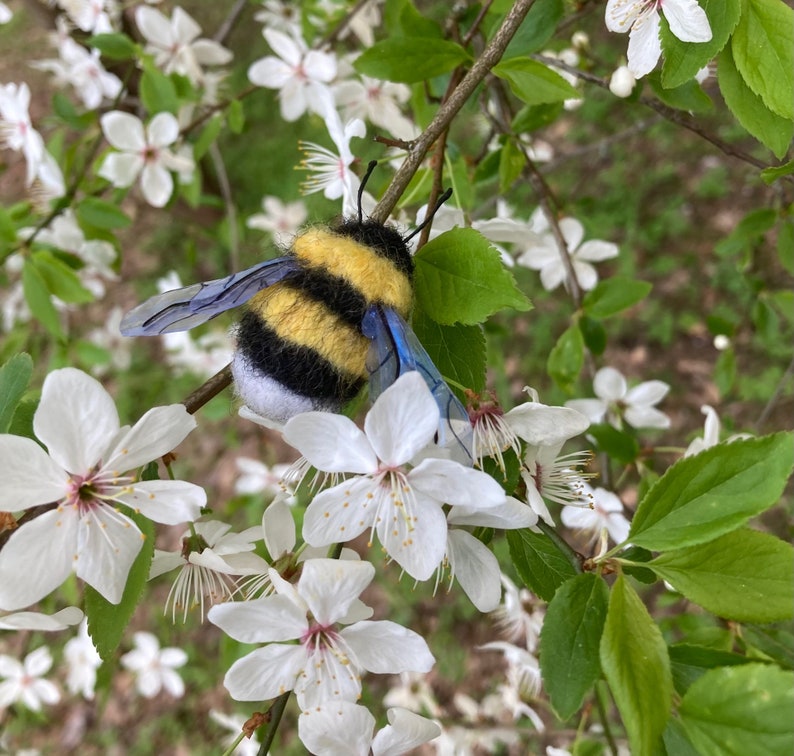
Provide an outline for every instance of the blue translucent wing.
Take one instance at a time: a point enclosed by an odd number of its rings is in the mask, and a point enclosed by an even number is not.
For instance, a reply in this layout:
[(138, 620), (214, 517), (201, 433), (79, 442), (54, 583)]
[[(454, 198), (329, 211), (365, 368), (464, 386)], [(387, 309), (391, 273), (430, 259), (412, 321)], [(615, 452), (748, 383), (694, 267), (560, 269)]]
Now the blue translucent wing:
[(193, 285), (159, 294), (140, 304), (125, 315), (121, 323), (121, 333), (126, 336), (154, 335), (187, 330), (208, 321), (222, 312), (239, 306), (263, 289), (285, 278), (300, 267), (294, 257), (282, 257), (260, 263), (244, 271), (219, 279)]
[(362, 323), (362, 332), (372, 341), (367, 358), (367, 368), (370, 374), (369, 387), (371, 400), (375, 401), (379, 395), (405, 373), (416, 370), (421, 374), (429, 388), (440, 410), (440, 420), (438, 434), (438, 445), (449, 449), (454, 459), (469, 465), (473, 464), (472, 449), (472, 427), (466, 409), (449, 388), (409, 325), (392, 309), (375, 305), (368, 308)]

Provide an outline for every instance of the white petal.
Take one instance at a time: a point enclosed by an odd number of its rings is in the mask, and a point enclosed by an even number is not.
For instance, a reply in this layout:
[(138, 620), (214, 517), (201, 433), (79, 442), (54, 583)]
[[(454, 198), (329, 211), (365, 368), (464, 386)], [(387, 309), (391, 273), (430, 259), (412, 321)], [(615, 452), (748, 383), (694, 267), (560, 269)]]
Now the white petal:
[(535, 486), (534, 482), (526, 472), (521, 472), (526, 485), (526, 490), (527, 502), (530, 508), (547, 524), (552, 527), (555, 525), (554, 521), (542, 496)]
[(174, 30), (177, 39), (185, 43), (190, 42), (198, 37), (201, 33), (201, 28), (197, 22), (185, 11), (178, 5), (173, 11), (171, 21), (171, 25)]
[(82, 611), (75, 607), (68, 607), (52, 615), (47, 615), (36, 612), (19, 612), (0, 617), (0, 629), (20, 630), (58, 631), (79, 623), (84, 616)]
[(448, 524), (481, 526), (502, 529), (516, 529), (532, 527), (536, 524), (538, 516), (528, 505), (513, 497), (508, 496), (504, 504), (484, 510), (475, 510), (463, 507), (453, 507), (448, 515)]
[(622, 33), (628, 32), (634, 23), (638, 15), (646, 4), (646, 0), (608, 0), (605, 16), (605, 22), (608, 29), (613, 32)]
[(505, 502), (505, 493), (501, 486), (487, 474), (464, 466), (450, 460), (427, 458), (408, 474), (409, 481), (418, 492), (431, 497), (438, 502), (481, 509), (497, 506)]
[(85, 474), (98, 462), (119, 429), (118, 414), (113, 400), (98, 381), (85, 373), (72, 368), (64, 368), (50, 373), (44, 381), (41, 401), (35, 413), (33, 426), (37, 437), (46, 445), (53, 459), (70, 473)]
[(592, 262), (597, 262), (617, 257), (619, 253), (619, 249), (617, 245), (613, 243), (600, 240), (588, 240), (577, 249), (574, 256), (580, 260)]
[(389, 724), (377, 733), (372, 742), (372, 750), (373, 756), (400, 756), (439, 736), (442, 731), (438, 724), (426, 718), (405, 709), (391, 708), (387, 712)]
[(333, 54), (311, 49), (305, 56), (303, 64), (303, 68), (309, 78), (316, 82), (330, 83), (335, 77), (337, 72), (336, 58)]
[(568, 407), (560, 407), (548, 406), (533, 402), (528, 402), (514, 408), (505, 414), (504, 419), (519, 437), (531, 445), (550, 445), (559, 443), (582, 433), (589, 427), (589, 422), (587, 417), (581, 413)]
[(103, 464), (103, 469), (124, 472), (135, 469), (154, 460), (173, 450), (197, 425), (195, 418), (188, 413), (184, 405), (176, 404), (167, 406), (153, 408), (146, 412), (129, 431), (122, 436), (108, 453)]
[(296, 531), (295, 522), (290, 507), (283, 500), (276, 498), (267, 508), (263, 514), (262, 527), (264, 535), (264, 542), (272, 561), (294, 549), (296, 541)]
[(652, 407), (638, 406), (640, 407), (627, 407), (624, 414), (626, 421), (635, 428), (653, 428), (664, 429), (670, 427), (670, 418), (662, 412)]
[(207, 501), (206, 492), (201, 487), (191, 483), (175, 480), (154, 480), (139, 482), (117, 497), (119, 501), (154, 521), (170, 525), (174, 525), (195, 520), (201, 515), (201, 508), (205, 506)]
[(482, 542), (464, 530), (450, 530), (447, 554), (453, 574), (466, 594), (480, 612), (492, 612), (499, 604), (501, 596), (501, 584), (499, 564), (494, 555)]
[(559, 227), (567, 248), (569, 254), (573, 254), (580, 244), (584, 236), (584, 228), (580, 221), (574, 218), (565, 217), (559, 221)]
[(301, 452), (314, 467), (325, 472), (338, 472), (371, 473), (377, 470), (378, 460), (367, 438), (351, 420), (343, 416), (322, 412), (307, 412), (290, 419), (285, 426), (283, 435), (286, 442)]
[(671, 32), (681, 41), (701, 43), (710, 41), (713, 37), (707, 15), (695, 0), (665, 0), (662, 6), (665, 17), (669, 24)]
[(172, 43), (171, 26), (169, 21), (165, 15), (157, 10), (144, 5), (137, 8), (135, 14), (135, 21), (138, 28), (145, 39), (150, 42), (163, 49), (168, 49)]
[(298, 721), (298, 734), (302, 743), (311, 753), (326, 756), (368, 756), (375, 722), (374, 717), (366, 708), (348, 701), (328, 701), (316, 707), (302, 711)]
[(671, 387), (665, 382), (657, 380), (652, 380), (641, 383), (629, 390), (625, 396), (625, 402), (629, 405), (655, 405), (661, 401), (666, 396)]
[(400, 377), (380, 395), (367, 415), (364, 426), (367, 437), (379, 458), (389, 466), (399, 466), (409, 461), (431, 442), (438, 428), (439, 410), (426, 383), (418, 371), (412, 371)]
[(154, 207), (160, 208), (165, 206), (173, 193), (173, 180), (168, 170), (158, 163), (148, 163), (144, 165), (141, 176), (141, 189), (144, 197), (148, 204)]
[(124, 188), (131, 186), (137, 178), (144, 166), (144, 159), (141, 154), (127, 153), (110, 153), (104, 160), (98, 172), (99, 176), (108, 180), (116, 187)]
[(61, 510), (48, 511), (14, 531), (0, 553), (0, 607), (4, 610), (14, 610), (32, 605), (48, 594), (64, 582), (72, 570), (73, 560), (76, 556), (78, 515), (75, 508), (68, 507)]
[(560, 263), (555, 262), (543, 268), (540, 272), (541, 284), (546, 291), (553, 291), (567, 280), (567, 271), (560, 261)]
[(39, 677), (47, 673), (52, 666), (53, 660), (50, 651), (45, 645), (27, 655), (24, 662), (25, 669), (28, 674), (33, 677)]
[(313, 559), (305, 562), (302, 573), (297, 585), (298, 592), (306, 602), (314, 618), (322, 625), (330, 625), (348, 613), (349, 608), (373, 579), (375, 572), (374, 566), (368, 562), (355, 562), (332, 559)]
[(633, 26), (630, 34), (627, 55), (629, 69), (638, 78), (650, 73), (655, 67), (661, 55), (661, 44), (659, 36), (660, 18), (658, 12), (654, 12), (644, 16)]
[(291, 68), (284, 64), (284, 62), (272, 56), (269, 56), (254, 62), (248, 69), (248, 79), (255, 85), (273, 89), (282, 89), (286, 83), (292, 78), (293, 72)]
[(395, 674), (405, 671), (428, 673), (436, 661), (423, 638), (413, 631), (391, 621), (362, 621), (341, 630), (340, 634), (350, 645), (360, 665), (370, 672), (384, 674)]
[[(627, 386), (625, 378), (619, 371), (611, 367), (604, 367), (597, 371), (593, 383), (594, 392), (598, 398), (608, 401), (617, 401), (622, 399), (626, 396), (627, 390)], [(573, 406), (570, 402), (567, 406)]]
[(82, 518), (78, 531), (78, 553), (75, 567), (77, 576), (89, 584), (111, 603), (118, 604), (121, 600), (130, 569), (143, 544), (143, 535), (133, 521), (108, 506), (103, 505), (94, 510), (94, 516), (87, 515)]
[(273, 595), (267, 597), (245, 602), (233, 602), (218, 604), (209, 609), (208, 618), (225, 633), (234, 639), (244, 643), (261, 643), (297, 639), (308, 629), (306, 611), (295, 605), (287, 596)]
[(222, 45), (210, 39), (199, 39), (190, 46), (199, 64), (206, 66), (213, 65), (224, 65), (230, 62), (233, 58), (233, 53)]
[(179, 125), (175, 116), (167, 112), (161, 112), (153, 117), (146, 129), (147, 142), (154, 147), (165, 147), (175, 142), (179, 135)]
[(354, 538), (371, 526), (377, 514), (376, 504), (372, 496), (373, 482), (365, 476), (344, 481), (344, 482), (315, 496), (305, 512), (303, 526), (303, 539), (312, 546), (325, 546), (332, 543), (345, 542)]
[(595, 287), (598, 281), (598, 274), (595, 268), (589, 263), (574, 259), (572, 262), (575, 276), (580, 288), (584, 291), (590, 291)]
[(122, 151), (141, 152), (146, 148), (146, 142), (143, 124), (140, 119), (128, 113), (120, 111), (111, 111), (101, 117), (100, 122), (105, 137), (112, 146)]
[(30, 439), (6, 434), (1, 434), (0, 439), (0, 459), (3, 463), (0, 467), (0, 511), (14, 512), (42, 504), (59, 501), (68, 493), (69, 478), (62, 468), (54, 462), (40, 446)]
[(263, 34), (271, 49), (281, 58), (294, 68), (300, 63), (304, 53), (297, 44), (290, 36), (271, 28), (264, 28)]
[(601, 423), (607, 410), (607, 404), (599, 399), (582, 399), (580, 400), (570, 400), (566, 402), (566, 406), (577, 411), (587, 417), (591, 423)]
[(241, 701), (266, 701), (294, 688), (296, 681), (307, 662), (307, 655), (301, 646), (273, 644), (252, 652), (234, 663), (225, 676), (224, 685), (234, 700)]

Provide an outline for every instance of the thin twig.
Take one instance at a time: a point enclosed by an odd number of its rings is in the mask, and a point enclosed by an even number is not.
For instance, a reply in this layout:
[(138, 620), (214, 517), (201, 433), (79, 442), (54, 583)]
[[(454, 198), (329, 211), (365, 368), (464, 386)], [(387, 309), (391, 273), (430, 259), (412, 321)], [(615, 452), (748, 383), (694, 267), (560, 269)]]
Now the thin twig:
[(222, 369), (194, 391), (182, 402), (190, 414), (195, 414), (198, 410), (232, 383), (231, 363)]
[(230, 33), (245, 8), (248, 4), (248, 0), (237, 0), (229, 12), (226, 18), (213, 36), (213, 40), (219, 43), (223, 44)]
[(222, 155), (217, 143), (214, 141), (210, 146), (208, 152), (217, 176), (220, 191), (224, 202), (229, 231), (230, 266), (233, 273), (239, 269), (239, 237), (236, 207), (233, 198), (231, 185)]
[(760, 432), (762, 428), (781, 396), (786, 383), (794, 376), (794, 356), (778, 382), (775, 390), (762, 411), (755, 423), (756, 432)]
[(334, 43), (342, 34), (348, 26), (356, 14), (362, 10), (371, 0), (358, 0), (354, 7), (346, 14), (333, 30), (321, 40), (319, 44), (314, 46), (317, 49), (321, 49)]
[(491, 69), (499, 60), (532, 6), (534, 0), (517, 0), (505, 18), (501, 26), (478, 59), (449, 98), (441, 107), (428, 127), (412, 144), (407, 156), (396, 173), (389, 187), (371, 214), (373, 220), (383, 223), (391, 213), (424, 159), (429, 149), (447, 127)]

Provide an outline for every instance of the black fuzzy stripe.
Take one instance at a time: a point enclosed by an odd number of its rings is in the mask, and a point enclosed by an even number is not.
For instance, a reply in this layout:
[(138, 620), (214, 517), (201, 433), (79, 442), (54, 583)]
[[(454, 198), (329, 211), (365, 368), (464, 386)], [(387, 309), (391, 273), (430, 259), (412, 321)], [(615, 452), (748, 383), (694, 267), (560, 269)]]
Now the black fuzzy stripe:
[(253, 367), (277, 381), (295, 393), (307, 397), (345, 403), (353, 398), (363, 386), (364, 382), (360, 377), (342, 373), (313, 349), (291, 343), (281, 338), (264, 322), (253, 313), (248, 311), (241, 320), (237, 336), (239, 349)]
[(305, 268), (286, 280), (282, 281), (282, 285), (299, 291), (311, 299), (321, 303), (331, 312), (338, 316), (345, 322), (359, 330), (368, 305), (366, 299), (358, 290), (342, 279), (331, 275), (320, 269), (314, 268)]

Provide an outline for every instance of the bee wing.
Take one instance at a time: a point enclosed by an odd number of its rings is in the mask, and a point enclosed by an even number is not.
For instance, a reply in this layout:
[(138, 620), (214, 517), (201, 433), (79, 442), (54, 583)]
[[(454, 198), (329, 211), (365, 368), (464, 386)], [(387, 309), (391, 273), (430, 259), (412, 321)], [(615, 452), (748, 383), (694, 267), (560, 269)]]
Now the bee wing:
[(421, 374), (432, 394), (440, 411), (438, 438), (439, 445), (450, 450), (453, 458), (468, 465), (473, 464), (472, 448), (473, 444), (471, 423), (466, 409), (450, 389), (409, 325), (391, 308), (374, 305), (368, 309), (362, 322), (362, 332), (372, 341), (367, 358), (367, 368), (370, 374), (369, 383), (370, 396), (373, 401), (403, 374), (415, 370)]
[(120, 330), (124, 336), (154, 335), (187, 330), (204, 323), (223, 312), (241, 305), (261, 290), (281, 280), (298, 269), (298, 264), (294, 257), (282, 257), (260, 263), (246, 270), (223, 278), (196, 284), (156, 295), (129, 311), (122, 320)]

